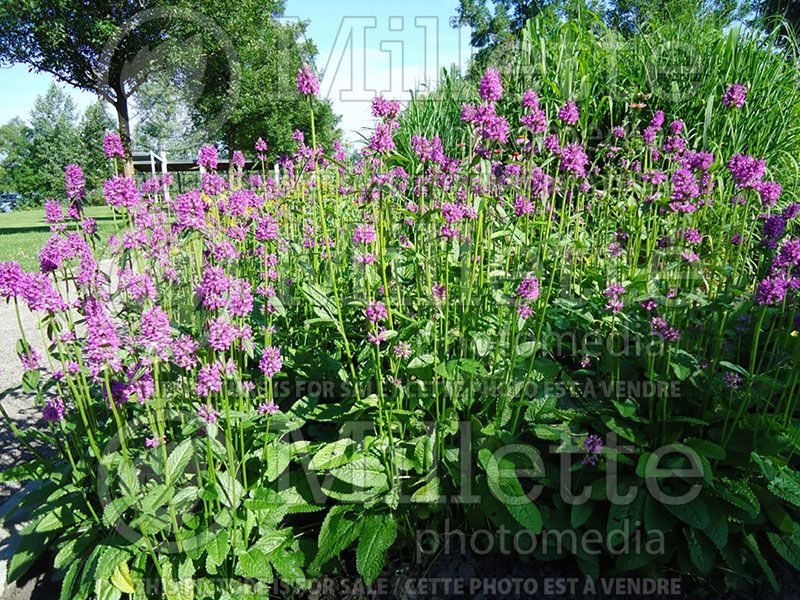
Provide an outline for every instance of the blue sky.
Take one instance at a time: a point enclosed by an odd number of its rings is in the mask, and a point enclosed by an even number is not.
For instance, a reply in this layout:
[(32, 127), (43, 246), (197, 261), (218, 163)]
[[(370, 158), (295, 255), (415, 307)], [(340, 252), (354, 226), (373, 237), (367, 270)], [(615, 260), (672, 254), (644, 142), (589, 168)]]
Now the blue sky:
[[(318, 66), (323, 71), (322, 93), (333, 101), (335, 111), (343, 116), (341, 126), (349, 140), (358, 140), (357, 132), (372, 125), (369, 108), (372, 97), (378, 92), (395, 99), (408, 100), (410, 90), (435, 85), (441, 69), (454, 64), (464, 69), (470, 56), (468, 32), (451, 28), (449, 22), (457, 5), (457, 0), (407, 0), (401, 3), (357, 0), (287, 0), (286, 19), (301, 19), (310, 21), (308, 33), (319, 49)], [(16, 65), (9, 68), (0, 68), (0, 123), (17, 116), (26, 118), (37, 96), (46, 90), (53, 78), (46, 74), (30, 73), (25, 65)], [(93, 102), (95, 96), (64, 85), (81, 110)]]

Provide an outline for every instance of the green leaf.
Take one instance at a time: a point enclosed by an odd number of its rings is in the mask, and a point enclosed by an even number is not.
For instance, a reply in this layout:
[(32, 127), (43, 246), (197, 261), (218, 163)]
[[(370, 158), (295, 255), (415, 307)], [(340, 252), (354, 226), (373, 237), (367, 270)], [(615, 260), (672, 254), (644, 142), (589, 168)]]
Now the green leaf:
[(168, 484), (173, 483), (179, 475), (183, 473), (192, 457), (193, 453), (193, 439), (186, 439), (177, 446), (169, 455), (166, 462), (166, 479)]
[(12, 481), (17, 482), (33, 481), (46, 478), (53, 469), (52, 464), (46, 461), (40, 460), (33, 460), (14, 465), (4, 470), (0, 471), (0, 482), (7, 482)]
[(114, 546), (110, 546), (103, 543), (100, 547), (100, 552), (95, 574), (96, 578), (101, 579), (110, 578), (119, 564), (126, 562), (130, 559), (131, 555), (127, 550)]
[(29, 370), (24, 373), (22, 379), (22, 388), (25, 393), (33, 394), (37, 392), (40, 379), (40, 372), (37, 368), (37, 370)]
[(726, 479), (717, 480), (714, 490), (717, 496), (728, 503), (744, 511), (753, 518), (757, 517), (761, 511), (761, 506), (756, 496), (746, 481), (742, 479), (734, 481)]
[(700, 495), (698, 497), (688, 503), (675, 504), (673, 505), (665, 504), (665, 508), (685, 523), (696, 529), (705, 529), (709, 526), (710, 520), (710, 515), (707, 506)]
[(469, 332), (475, 342), (478, 356), (483, 357), (487, 355), (491, 349), (492, 343), (490, 336), (484, 332)]
[(26, 573), (29, 568), (47, 547), (48, 539), (48, 534), (35, 531), (36, 522), (32, 522), (27, 525), (21, 533), (19, 542), (8, 565), (7, 578), (7, 582), (11, 583), (17, 580)]
[(111, 584), (123, 593), (134, 594), (136, 591), (135, 583), (133, 579), (127, 562), (123, 562), (116, 566), (110, 580)]
[(411, 502), (418, 503), (434, 503), (440, 498), (439, 485), (439, 477), (434, 477), (433, 479), (415, 491), (410, 498)]
[(126, 496), (124, 497), (116, 498), (109, 503), (105, 508), (103, 512), (102, 519), (105, 525), (109, 527), (115, 527), (127, 509), (137, 502), (137, 498), (130, 496)]
[(727, 545), (729, 528), (728, 525), (728, 515), (723, 506), (713, 498), (709, 498), (707, 501), (709, 509), (709, 521), (708, 525), (704, 530), (705, 534), (709, 537), (716, 546), (721, 549)]
[(800, 571), (800, 543), (798, 543), (798, 533), (791, 535), (782, 535), (772, 532), (768, 532), (767, 536), (770, 542), (778, 554), (788, 563), (798, 571)]
[(749, 547), (774, 590), (779, 591), (780, 587), (775, 576), (773, 571), (761, 552), (755, 537), (751, 533), (745, 538)]
[(388, 484), (388, 480), (384, 467), (378, 459), (372, 456), (361, 456), (346, 464), (331, 471), (336, 478), (352, 485), (364, 488), (385, 488)]
[(782, 468), (778, 470), (776, 477), (768, 483), (768, 489), (776, 496), (792, 504), (797, 507), (800, 507), (800, 475), (792, 469), (786, 468)]
[(277, 480), (286, 469), (291, 461), (292, 453), (288, 444), (282, 443), (274, 443), (266, 446), (266, 462), (267, 460), (266, 470), (267, 480), (270, 482)]
[(380, 573), (385, 562), (385, 553), (395, 540), (397, 535), (397, 525), (393, 516), (371, 516), (364, 520), (364, 524), (357, 548), (356, 555), (356, 566), (359, 573), (367, 585), (371, 585)]
[(228, 544), (229, 538), (227, 529), (222, 529), (210, 540), (206, 548), (208, 556), (208, 560), (215, 566), (220, 566), (224, 561), (228, 552)]
[(309, 282), (305, 282), (302, 287), (302, 291), (308, 299), (311, 306), (318, 318), (323, 321), (338, 323), (336, 306), (331, 299), (332, 295), (329, 291), (319, 286)]
[(294, 587), (307, 588), (310, 582), (307, 582), (302, 568), (304, 561), (303, 555), (299, 552), (291, 552), (281, 551), (273, 554), (270, 559), (273, 567), (278, 574), (282, 582)]
[(349, 461), (356, 444), (352, 439), (345, 438), (323, 445), (314, 455), (309, 464), (309, 468), (314, 471), (321, 471), (335, 468), (345, 464)]
[(273, 579), (273, 574), (268, 555), (261, 549), (255, 546), (247, 551), (239, 554), (236, 569), (236, 573), (241, 576), (271, 583)]
[(716, 550), (713, 544), (706, 537), (696, 530), (690, 527), (685, 527), (684, 531), (692, 561), (701, 573), (706, 574), (710, 573), (714, 565), (716, 554)]
[(314, 560), (314, 566), (322, 566), (333, 557), (337, 556), (357, 538), (363, 529), (363, 520), (355, 520), (349, 513), (352, 507), (345, 505), (334, 505), (327, 514), (320, 529), (318, 544), (318, 553)]
[(231, 474), (230, 471), (216, 472), (217, 485), (222, 493), (220, 499), (226, 507), (233, 508), (237, 507), (243, 498), (244, 490), (241, 484), (236, 477)]
[(570, 519), (572, 527), (576, 529), (581, 527), (589, 518), (594, 510), (596, 503), (590, 500), (581, 504), (576, 504), (572, 505)]
[(60, 600), (75, 600), (78, 596), (73, 593), (73, 589), (82, 569), (83, 565), (82, 561), (74, 561), (70, 566), (66, 573), (62, 582), (60, 596)]
[(163, 589), (166, 600), (194, 600), (194, 592), (195, 582), (190, 578), (177, 580), (172, 578), (171, 573), (167, 570), (162, 578)]
[(516, 521), (531, 532), (538, 534), (542, 528), (542, 517), (540, 511), (526, 495), (517, 477), (511, 461), (507, 459), (503, 461), (502, 474), (500, 466), (491, 451), (485, 448), (479, 451), (479, 460), (487, 474), (487, 478), (490, 489), (496, 498), (501, 502)]

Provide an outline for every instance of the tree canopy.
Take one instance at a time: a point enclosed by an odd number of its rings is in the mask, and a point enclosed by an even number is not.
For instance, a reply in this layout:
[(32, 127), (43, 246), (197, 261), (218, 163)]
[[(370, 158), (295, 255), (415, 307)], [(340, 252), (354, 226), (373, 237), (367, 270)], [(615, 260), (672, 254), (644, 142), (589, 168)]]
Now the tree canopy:
[[(78, 88), (96, 93), (115, 108), (121, 139), (129, 154), (131, 149), (131, 101), (144, 84), (160, 76), (178, 89), (194, 122), (214, 138), (208, 140), (248, 149), (257, 137), (274, 135), (272, 149), (285, 151), (292, 128), (307, 128), (305, 112), (298, 110), (302, 98), (285, 83), (302, 62), (313, 60), (314, 47), (302, 39), (304, 25), (284, 25), (276, 19), (284, 12), (283, 0), (141, 0), (133, 3), (127, 0), (8, 0), (0, 6), (0, 64), (23, 63)], [(333, 136), (335, 120), (329, 105), (316, 102), (322, 140)], [(281, 90), (277, 99), (274, 90)]]

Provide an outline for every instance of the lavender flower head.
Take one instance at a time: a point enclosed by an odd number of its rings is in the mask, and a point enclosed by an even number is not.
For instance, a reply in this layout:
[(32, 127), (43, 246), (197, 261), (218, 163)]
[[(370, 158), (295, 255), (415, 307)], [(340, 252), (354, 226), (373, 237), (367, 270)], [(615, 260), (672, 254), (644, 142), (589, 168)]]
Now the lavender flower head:
[(109, 158), (123, 158), (125, 154), (120, 136), (115, 132), (109, 132), (104, 136), (103, 143), (104, 155)]
[(197, 412), (200, 418), (207, 423), (215, 423), (219, 416), (219, 412), (215, 410), (212, 406), (208, 405), (201, 405)]
[(140, 202), (141, 198), (134, 179), (123, 175), (118, 175), (105, 181), (103, 185), (103, 192), (104, 198), (109, 205), (117, 208), (122, 207), (131, 209), (137, 206)]
[(258, 410), (259, 415), (267, 415), (272, 416), (280, 411), (279, 407), (272, 401), (265, 401), (259, 405)]
[(586, 455), (581, 462), (584, 464), (596, 465), (598, 455), (602, 452), (603, 446), (603, 441), (598, 435), (592, 434), (586, 437), (583, 446)]
[(503, 92), (503, 88), (500, 74), (498, 70), (493, 68), (488, 68), (482, 78), (479, 88), (479, 93), (482, 99), (488, 102), (496, 102), (501, 99)]
[(522, 103), (523, 107), (531, 109), (539, 107), (539, 101), (538, 96), (534, 90), (528, 89), (523, 94)]
[(42, 417), (44, 421), (51, 423), (58, 423), (64, 420), (66, 409), (63, 400), (60, 398), (54, 398), (46, 401), (45, 405), (42, 410)]
[(245, 159), (244, 154), (240, 151), (234, 151), (232, 154), (231, 163), (239, 169), (243, 169), (245, 165)]
[(79, 165), (75, 164), (68, 164), (65, 169), (65, 174), (66, 190), (68, 199), (72, 201), (80, 200), (85, 197), (85, 185), (83, 172)]
[(567, 125), (576, 125), (579, 119), (579, 110), (575, 101), (569, 99), (559, 111), (558, 118)]
[(722, 100), (726, 107), (733, 109), (739, 109), (745, 104), (747, 95), (747, 86), (738, 83), (734, 83), (729, 85), (722, 97)]
[(259, 362), (259, 368), (267, 378), (271, 378), (280, 371), (281, 371), (283, 366), (281, 353), (279, 348), (272, 346), (268, 346), (264, 350), (261, 358)]
[(45, 202), (44, 206), (46, 223), (55, 224), (61, 223), (64, 219), (64, 215), (62, 207), (60, 203), (54, 200), (50, 200)]
[(310, 66), (304, 64), (299, 70), (297, 76), (297, 86), (300, 93), (307, 96), (313, 96), (319, 93), (320, 89), (320, 83)]
[(218, 163), (218, 156), (216, 147), (207, 143), (206, 145), (201, 146), (198, 155), (198, 164), (202, 167), (211, 170), (216, 170)]

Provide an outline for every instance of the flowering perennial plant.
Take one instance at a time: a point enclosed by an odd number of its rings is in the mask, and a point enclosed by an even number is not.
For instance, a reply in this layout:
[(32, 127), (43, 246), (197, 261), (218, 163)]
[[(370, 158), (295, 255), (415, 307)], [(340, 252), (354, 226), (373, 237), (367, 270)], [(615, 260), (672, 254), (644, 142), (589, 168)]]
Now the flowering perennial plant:
[[(205, 172), (200, 188), (171, 195), (169, 180), (154, 185), (117, 174), (104, 184), (104, 198), (128, 226), (107, 241), (52, 202), (45, 210), (54, 235), (41, 251), (41, 272), (27, 274), (15, 263), (0, 263), (0, 296), (39, 315), (42, 334), (23, 330), (19, 346), (25, 389), (35, 395), (56, 459), (43, 455), (14, 471), (23, 479), (44, 479), (33, 494), (29, 544), (54, 548), (56, 567), (64, 571), (62, 598), (146, 593), (139, 584), (157, 576), (167, 591), (200, 576), (303, 586), (355, 549), (356, 567), (367, 582), (376, 579), (396, 539), (407, 542), (413, 529), (457, 513), (470, 523), (530, 531), (605, 529), (626, 520), (648, 537), (670, 533), (663, 550), (651, 556), (565, 549), (594, 578), (605, 568), (667, 572), (680, 560), (681, 568), (737, 588), (749, 572), (770, 569), (759, 548), (765, 543), (796, 560), (800, 479), (793, 470), (800, 380), (798, 205), (785, 195), (769, 165), (743, 148), (735, 156), (719, 156), (700, 146), (703, 132), (661, 112), (617, 125), (596, 149), (581, 145), (578, 105), (544, 106), (533, 89), (511, 100), (498, 71), (489, 70), (480, 83), (480, 104), (463, 106), (462, 119), (469, 141), (458, 156), (446, 156), (439, 137), (414, 136), (412, 156), (399, 157), (393, 141), (401, 106), (379, 98), (373, 105), (377, 129), (356, 163), (345, 162), (341, 147), (323, 148), (298, 131), (296, 153), (281, 160), (285, 178), (219, 176), (217, 149), (207, 144), (198, 151)], [(645, 484), (666, 448), (686, 452), (665, 460), (669, 469), (698, 475), (669, 479), (670, 496), (696, 490), (683, 504), (663, 503)], [(612, 480), (639, 492), (633, 502), (619, 504), (604, 494)], [(496, 109), (499, 100), (520, 102), (522, 122), (511, 123)], [(302, 94), (318, 94), (319, 82), (307, 66), (296, 78)], [(20, 577), (36, 554), (21, 552), (11, 561), (10, 580)], [(70, 203), (84, 194), (78, 167), (68, 168)], [(731, 86), (723, 101), (735, 109), (743, 106), (746, 88)], [(105, 137), (107, 156), (120, 156), (119, 137)], [(262, 162), (268, 144), (259, 138), (253, 153)], [(583, 503), (564, 502), (564, 489), (582, 495)], [(242, 171), (245, 154), (235, 153), (232, 163)]]

